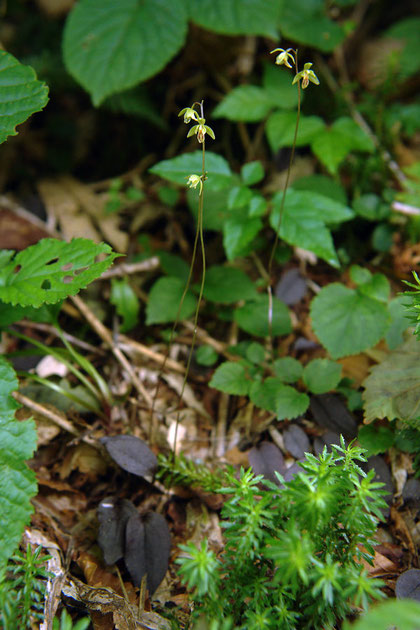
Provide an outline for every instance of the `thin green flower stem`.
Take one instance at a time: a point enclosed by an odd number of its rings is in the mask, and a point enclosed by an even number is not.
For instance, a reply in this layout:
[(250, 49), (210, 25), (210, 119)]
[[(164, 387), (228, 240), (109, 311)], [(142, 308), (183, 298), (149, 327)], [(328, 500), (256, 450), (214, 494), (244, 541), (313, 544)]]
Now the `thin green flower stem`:
[[(199, 207), (197, 221), (197, 226), (194, 241), (190, 267), (186, 284), (180, 300), (168, 344), (168, 349), (159, 371), (157, 384), (151, 408), (151, 420), (149, 436), (150, 444), (154, 443), (157, 425), (157, 417), (155, 413), (155, 408), (160, 388), (161, 377), (166, 366), (169, 355), (169, 349), (171, 348), (175, 333), (179, 323), (181, 310), (190, 285), (194, 268), (197, 252), (197, 246), (200, 239), (203, 244), (202, 231), (202, 224), (201, 227), (201, 239), (200, 236), (200, 201), (203, 197), (203, 193), (205, 173), (205, 142), (203, 142), (203, 162), (202, 183), (199, 194)], [(186, 370), (182, 388), (181, 398), (183, 394), (188, 374), (190, 358)], [(203, 116), (203, 102), (200, 103), (202, 118)], [(197, 312), (200, 304), (200, 297), (197, 308)], [(193, 329), (196, 331), (196, 321)], [(201, 214), (202, 212), (202, 201), (201, 203)], [(203, 253), (205, 247), (202, 245)], [(194, 340), (196, 333), (194, 333)]]
[[(200, 245), (202, 256), (202, 270), (200, 290), (194, 317), (193, 334), (188, 356), (186, 367), (181, 390), (179, 397), (178, 404), (180, 406), (188, 378), (191, 363), (196, 340), (199, 310), (203, 296), (206, 273), (206, 261), (204, 240), (203, 231), (203, 217), (204, 195), (205, 167), (205, 138), (202, 144), (202, 170), (201, 181), (202, 185), (200, 186), (196, 235), (199, 234)], [(177, 413), (174, 437), (173, 456), (175, 460), (178, 428), (180, 419), (181, 410), (179, 409)], [(202, 102), (201, 104), (201, 110), (203, 110)], [(201, 112), (203, 118), (203, 111)]]
[[(267, 288), (268, 294), (268, 349), (271, 356), (273, 356), (273, 337), (272, 333), (273, 317), (273, 297), (271, 280), (274, 257), (280, 237), (280, 233), (284, 212), (285, 201), (291, 173), (291, 168), (293, 164), (299, 125), (300, 120), (301, 100), (301, 90), (300, 81), (297, 81), (298, 93), (297, 115), (292, 146), (285, 183), (281, 200), (278, 223), (276, 229), (275, 240), (270, 255), (268, 267), (268, 275), (269, 283)], [(298, 61), (297, 57), (298, 51), (296, 48), (295, 53), (295, 66), (296, 76), (298, 73)]]

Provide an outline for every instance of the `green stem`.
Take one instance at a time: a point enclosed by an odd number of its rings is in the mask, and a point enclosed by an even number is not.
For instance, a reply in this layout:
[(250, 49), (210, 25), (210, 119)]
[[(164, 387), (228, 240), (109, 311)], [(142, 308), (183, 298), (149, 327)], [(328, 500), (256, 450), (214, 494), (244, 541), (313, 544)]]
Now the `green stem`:
[[(278, 223), (276, 227), (276, 231), (275, 240), (270, 255), (268, 267), (268, 279), (269, 283), (267, 288), (268, 294), (268, 342), (270, 355), (273, 356), (273, 341), (272, 336), (273, 314), (273, 297), (271, 280), (274, 257), (280, 237), (280, 233), (284, 212), (285, 201), (291, 173), (291, 168), (293, 164), (300, 118), (301, 102), (301, 90), (300, 81), (297, 81), (298, 91), (298, 98), (296, 122), (295, 127), (292, 148), (289, 161), (285, 183), (281, 200)], [(295, 54), (295, 66), (296, 74), (298, 74), (298, 63), (297, 56), (298, 52), (296, 49)]]

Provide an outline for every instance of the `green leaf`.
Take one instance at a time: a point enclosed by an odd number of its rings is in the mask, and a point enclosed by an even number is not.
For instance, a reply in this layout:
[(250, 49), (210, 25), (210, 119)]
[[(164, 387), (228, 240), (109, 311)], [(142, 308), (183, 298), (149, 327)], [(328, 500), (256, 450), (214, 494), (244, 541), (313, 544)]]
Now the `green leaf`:
[(308, 389), (315, 394), (321, 394), (326, 393), (336, 388), (341, 379), (342, 366), (335, 362), (328, 359), (323, 359), (315, 359), (306, 365), (303, 371), (303, 380)]
[(389, 350), (392, 350), (399, 346), (404, 341), (403, 332), (407, 330), (411, 326), (411, 322), (407, 316), (407, 308), (406, 310), (407, 297), (403, 295), (399, 295), (390, 301), (388, 305), (388, 309), (391, 317), (391, 322), (385, 337)]
[(366, 194), (356, 198), (353, 202), (353, 208), (356, 213), (357, 214), (370, 221), (379, 221), (388, 218), (391, 212), (389, 204), (382, 203), (382, 201), (380, 197), (374, 194)]
[(303, 190), (320, 194), (347, 206), (347, 196), (343, 186), (335, 180), (328, 176), (316, 174), (312, 175), (304, 176), (293, 182), (293, 190)]
[(358, 265), (352, 265), (350, 268), (350, 278), (355, 284), (360, 285), (370, 282), (372, 275), (369, 270)]
[[(146, 325), (174, 322), (176, 318), (181, 300), (185, 287), (185, 283), (177, 277), (164, 277), (158, 279), (152, 287), (149, 293), (149, 299), (146, 308)], [(179, 314), (179, 319), (186, 319), (195, 311), (197, 300), (193, 294), (187, 292)]]
[(255, 298), (257, 294), (255, 287), (251, 279), (241, 269), (225, 266), (213, 266), (207, 269), (204, 290), (204, 297), (208, 300), (224, 304), (229, 304), (244, 300)]
[(197, 348), (195, 355), (195, 359), (198, 364), (204, 366), (209, 367), (213, 365), (217, 362), (219, 354), (210, 346), (201, 346)]
[[(64, 299), (70, 295), (74, 295), (102, 274), (119, 254), (113, 253), (110, 246), (104, 243), (96, 244), (86, 238), (73, 239), (70, 243), (53, 239), (43, 239), (36, 244), (16, 254), (12, 251), (7, 252), (7, 258), (3, 257), (0, 261), (0, 299), (4, 302), (15, 305), (39, 307), (44, 304), (54, 304)], [(97, 257), (105, 255), (104, 261), (95, 262)]]
[(190, 267), (181, 257), (176, 255), (169, 252), (159, 252), (158, 254), (161, 266), (161, 267), (166, 274), (170, 276), (174, 276), (178, 278), (186, 283), (189, 275), (189, 271)]
[(209, 385), (225, 393), (236, 395), (244, 395), (248, 394), (249, 389), (251, 382), (246, 377), (245, 369), (241, 364), (232, 362), (224, 362), (215, 371)]
[(117, 312), (123, 319), (121, 327), (121, 332), (126, 332), (134, 328), (138, 323), (138, 319), (140, 307), (139, 300), (126, 278), (120, 280), (112, 278), (110, 302), (116, 307)]
[(253, 193), (249, 187), (245, 186), (234, 186), (230, 191), (228, 198), (228, 208), (231, 209), (242, 208), (246, 205), (250, 203)]
[(211, 31), (228, 35), (260, 35), (270, 37), (274, 39), (278, 39), (278, 31), (276, 27), (283, 2), (278, 0), (189, 0), (190, 17), (195, 23)]
[(276, 375), (282, 382), (287, 383), (293, 383), (297, 381), (301, 378), (303, 370), (302, 364), (297, 360), (291, 357), (284, 357), (278, 359), (274, 361), (273, 365), (274, 371)]
[(283, 11), (281, 14), (279, 24), (282, 35), (286, 39), (320, 49), (323, 52), (332, 52), (344, 39), (345, 33), (342, 27), (328, 18), (325, 14), (325, 6), (323, 0), (296, 0), (292, 3), (285, 3)]
[(399, 419), (408, 421), (420, 417), (420, 344), (414, 336), (405, 343), (389, 353), (383, 361), (372, 368), (370, 374), (363, 383), (365, 390), (363, 394), (365, 414), (365, 421), (370, 422), (377, 418)]
[(252, 401), (257, 406), (268, 411), (276, 413), (278, 420), (289, 419), (295, 418), (303, 414), (309, 406), (309, 398), (306, 394), (298, 392), (296, 389), (288, 385), (284, 385), (279, 379), (273, 377), (269, 377), (262, 383), (255, 381), (252, 383), (249, 394)]
[(267, 201), (263, 196), (259, 194), (254, 194), (249, 204), (248, 215), (251, 218), (255, 218), (260, 217), (264, 215), (267, 209)]
[(184, 43), (187, 32), (187, 14), (184, 0), (179, 0), (175, 3), (170, 0), (120, 0), (116, 3), (112, 0), (81, 0), (74, 7), (70, 13), (64, 29), (63, 48), (64, 60), (68, 71), (89, 93), (95, 106), (99, 105), (107, 96), (130, 88), (159, 72), (179, 50)]
[(311, 314), (313, 330), (334, 359), (359, 353), (375, 345), (386, 333), (389, 323), (389, 315), (386, 305), (355, 290), (338, 283), (332, 283), (322, 289), (318, 295), (313, 299), (311, 306)]
[[(325, 224), (336, 224), (349, 219), (353, 216), (351, 209), (346, 206), (320, 194), (290, 189), (287, 193), (284, 208), (283, 218), (281, 224), (280, 237), (288, 243), (313, 252), (333, 266), (338, 267), (339, 263), (334, 247), (331, 235)], [(277, 193), (272, 199), (273, 209), (270, 216), (270, 223), (275, 231), (279, 223), (279, 217), (282, 197), (282, 193)]]
[(241, 178), (243, 183), (247, 186), (251, 186), (259, 182), (263, 179), (265, 175), (263, 166), (260, 160), (249, 162), (244, 164), (241, 169)]
[(257, 217), (250, 218), (247, 212), (243, 208), (238, 211), (229, 214), (223, 225), (223, 243), (227, 259), (231, 261), (240, 256), (244, 256), (248, 255), (250, 246), (257, 235), (263, 227), (261, 220)]
[[(200, 174), (202, 170), (202, 151), (196, 151), (184, 154), (168, 160), (164, 160), (156, 164), (149, 169), (150, 172), (177, 184), (186, 185), (187, 178), (192, 174)], [(205, 184), (205, 189), (219, 190), (229, 185), (232, 180), (232, 174), (228, 162), (221, 156), (206, 150), (206, 170), (208, 174), (208, 178)]]
[[(272, 63), (264, 63), (263, 87), (267, 95), (271, 102), (272, 106), (281, 109), (295, 109), (298, 102), (298, 90), (296, 85), (292, 85), (293, 76), (290, 71), (285, 68), (277, 66)], [(304, 95), (304, 91), (301, 95), (303, 101)]]
[[(268, 306), (269, 304), (267, 295), (259, 295), (257, 299), (246, 303), (244, 306), (236, 309), (234, 314), (234, 318), (239, 327), (250, 334), (261, 337), (267, 337), (269, 333), (268, 320)], [(291, 322), (289, 312), (285, 304), (277, 298), (273, 297), (272, 335), (276, 336), (291, 333)]]
[[(230, 188), (224, 188), (221, 190), (205, 189), (205, 198), (203, 218), (203, 228), (206, 230), (221, 231), (227, 218), (230, 214), (227, 206), (230, 192)], [(187, 194), (187, 202), (192, 215), (197, 222), (198, 200), (198, 191), (193, 189), (188, 189)]]
[(371, 279), (367, 282), (359, 285), (359, 291), (364, 294), (368, 296), (376, 299), (383, 302), (388, 302), (390, 293), (390, 284), (387, 278), (383, 274), (377, 273), (372, 275)]
[(36, 433), (34, 421), (16, 421), (14, 417), (15, 411), (19, 406), (15, 401), (11, 394), (18, 386), (16, 375), (13, 369), (5, 359), (0, 356), (0, 474), (2, 490), (0, 494), (0, 568), (4, 565), (14, 552), (21, 538), (25, 526), (29, 524), (30, 516), (33, 510), (30, 501), (37, 491), (37, 486), (34, 472), (29, 469), (25, 461), (31, 458), (36, 447)]
[(264, 119), (273, 107), (272, 102), (263, 88), (256, 86), (248, 85), (244, 85), (233, 88), (216, 107), (212, 113), (212, 118), (225, 118), (233, 121), (254, 122), (258, 122)]
[(385, 453), (394, 443), (394, 433), (391, 428), (384, 426), (371, 424), (361, 426), (358, 431), (358, 440), (362, 448), (367, 450), (366, 456), (369, 457), (373, 455), (377, 455), (381, 453)]
[(371, 140), (353, 120), (347, 117), (343, 117), (338, 120), (329, 128), (325, 128), (318, 133), (312, 140), (311, 145), (312, 150), (318, 158), (327, 168), (332, 174), (336, 174), (339, 166), (346, 156), (354, 150), (367, 152), (371, 152), (375, 149)]
[(256, 342), (251, 342), (246, 350), (246, 358), (254, 364), (258, 365), (264, 362), (266, 354), (264, 347), (260, 344)]
[[(268, 141), (272, 151), (274, 152), (283, 147), (291, 147), (293, 143), (296, 121), (296, 112), (275, 112), (268, 118), (266, 126), (266, 133)], [(296, 146), (303, 146), (309, 144), (325, 126), (321, 118), (314, 116), (307, 116), (301, 115), (300, 119)]]
[(48, 88), (45, 83), (37, 80), (35, 72), (31, 67), (21, 64), (15, 57), (3, 50), (0, 50), (0, 90), (1, 94), (0, 113), (0, 145), (11, 135), (17, 135), (16, 126), (24, 122), (34, 113), (43, 109), (48, 101)]
[(361, 617), (354, 624), (344, 621), (343, 630), (380, 630), (389, 630), (390, 626), (399, 628), (399, 630), (418, 630), (420, 613), (420, 603), (407, 599), (396, 600), (390, 599), (372, 607)]

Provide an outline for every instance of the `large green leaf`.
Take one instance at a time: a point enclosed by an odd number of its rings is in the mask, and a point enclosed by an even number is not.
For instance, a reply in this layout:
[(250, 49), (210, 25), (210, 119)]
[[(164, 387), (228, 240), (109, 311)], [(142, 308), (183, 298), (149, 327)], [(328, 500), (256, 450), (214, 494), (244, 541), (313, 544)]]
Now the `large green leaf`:
[(232, 89), (212, 112), (212, 118), (226, 118), (234, 121), (257, 122), (265, 118), (265, 117), (273, 107), (271, 100), (263, 88), (251, 85), (243, 85)]
[[(113, 253), (110, 246), (104, 243), (96, 244), (87, 239), (77, 238), (68, 243), (63, 241), (52, 239), (43, 239), (36, 244), (16, 254), (12, 251), (7, 251), (0, 261), (0, 301), (14, 305), (39, 307), (44, 304), (54, 304), (79, 291), (101, 275), (112, 263), (119, 254)], [(96, 262), (97, 258), (104, 256), (103, 260)]]
[(43, 109), (48, 101), (48, 89), (45, 83), (38, 80), (33, 69), (20, 63), (15, 57), (5, 51), (0, 50), (0, 91), (1, 95), (0, 104), (0, 144), (4, 142), (8, 136), (17, 134), (16, 126), (22, 123), (34, 113)]
[(187, 13), (184, 0), (118, 0), (80, 0), (72, 10), (65, 25), (63, 45), (64, 61), (69, 72), (91, 95), (93, 103), (97, 106), (108, 96), (134, 86), (159, 72), (184, 44), (187, 31)]
[(149, 298), (146, 309), (146, 323), (150, 324), (167, 323), (175, 321), (179, 311), (179, 319), (187, 319), (195, 310), (197, 301), (193, 293), (187, 292), (180, 310), (179, 309), (181, 299), (185, 289), (185, 282), (175, 277), (162, 277), (157, 280), (149, 292)]
[(324, 52), (332, 52), (344, 39), (345, 33), (342, 27), (328, 18), (325, 14), (325, 3), (321, 0), (294, 0), (293, 4), (286, 2), (280, 17), (279, 26), (283, 36), (293, 41), (317, 48)]
[(309, 398), (306, 394), (299, 392), (294, 388), (288, 385), (283, 384), (280, 379), (273, 377), (268, 377), (263, 383), (255, 381), (252, 384), (249, 395), (254, 404), (268, 411), (276, 413), (278, 420), (288, 419), (292, 419), (304, 413), (309, 405)]
[(4, 358), (0, 356), (0, 475), (1, 481), (0, 504), (0, 567), (5, 564), (15, 550), (21, 538), (24, 527), (28, 524), (32, 510), (30, 500), (36, 494), (37, 488), (35, 475), (24, 462), (31, 457), (36, 447), (36, 434), (34, 421), (16, 421), (13, 415), (19, 406), (11, 395), (18, 385), (16, 375), (13, 369)]
[[(263, 84), (264, 90), (272, 105), (281, 109), (295, 109), (298, 102), (298, 90), (297, 85), (292, 85), (293, 75), (289, 69), (277, 66), (272, 63), (267, 63), (264, 65)], [(301, 97), (303, 101), (305, 92), (301, 92)]]
[(227, 258), (230, 262), (239, 256), (247, 256), (252, 248), (252, 242), (263, 226), (261, 220), (257, 217), (249, 217), (245, 207), (238, 211), (230, 213), (223, 224), (223, 243)]
[[(186, 185), (188, 176), (192, 174), (200, 174), (202, 170), (202, 151), (195, 151), (190, 153), (186, 153), (171, 159), (160, 161), (148, 170), (153, 173), (174, 183)], [(232, 180), (232, 174), (228, 162), (221, 156), (206, 150), (205, 162), (205, 166), (208, 176), (205, 185), (206, 189), (219, 190), (230, 184)]]
[(399, 600), (389, 599), (385, 601), (375, 605), (371, 608), (353, 624), (347, 621), (344, 621), (343, 630), (387, 630), (391, 627), (401, 630), (418, 630), (419, 626), (420, 610), (420, 603), (409, 599), (403, 599)]
[[(353, 214), (352, 210), (343, 204), (321, 194), (291, 189), (287, 192), (281, 224), (280, 237), (288, 243), (313, 252), (333, 266), (337, 267), (339, 263), (330, 232), (325, 224), (337, 224), (352, 218)], [(270, 223), (274, 230), (278, 228), (281, 204), (282, 193), (277, 193), (273, 198), (273, 210), (270, 217)]]
[[(262, 337), (266, 337), (269, 333), (268, 316), (269, 301), (267, 295), (260, 295), (255, 299), (248, 302), (242, 307), (236, 309), (234, 316), (235, 320), (240, 328), (250, 334)], [(289, 312), (285, 304), (277, 298), (273, 297), (272, 310), (272, 327), (271, 332), (274, 336), (287, 334), (291, 332), (291, 322)]]
[[(291, 147), (293, 144), (296, 121), (296, 112), (282, 111), (278, 111), (269, 116), (266, 126), (266, 133), (269, 144), (273, 152), (283, 147)], [(307, 116), (301, 115), (299, 125), (296, 146), (302, 146), (310, 143), (319, 132), (324, 128), (325, 124), (319, 116)]]
[(390, 352), (380, 364), (372, 368), (370, 374), (363, 383), (365, 390), (363, 395), (366, 422), (370, 422), (377, 418), (387, 418), (391, 420), (397, 418), (408, 421), (420, 417), (420, 344), (416, 337), (412, 336), (407, 342)]
[(349, 153), (355, 150), (360, 151), (371, 152), (375, 149), (372, 141), (358, 125), (351, 119), (347, 117), (343, 117), (334, 122), (331, 127), (320, 130), (311, 142), (311, 148), (320, 161), (327, 167), (331, 174), (336, 174), (339, 166)]
[(278, 31), (276, 27), (283, 1), (277, 0), (189, 0), (190, 17), (197, 24), (218, 33), (230, 35), (242, 35), (242, 34), (267, 36), (276, 39), (278, 38)]
[(211, 267), (207, 270), (204, 291), (204, 297), (210, 301), (229, 304), (246, 299), (251, 299), (257, 295), (254, 284), (244, 271), (240, 269), (220, 265)]
[(311, 303), (311, 314), (313, 330), (334, 359), (355, 354), (374, 346), (386, 333), (389, 323), (389, 313), (386, 305), (382, 302), (363, 294), (360, 290), (351, 289), (339, 283), (332, 283), (321, 290)]

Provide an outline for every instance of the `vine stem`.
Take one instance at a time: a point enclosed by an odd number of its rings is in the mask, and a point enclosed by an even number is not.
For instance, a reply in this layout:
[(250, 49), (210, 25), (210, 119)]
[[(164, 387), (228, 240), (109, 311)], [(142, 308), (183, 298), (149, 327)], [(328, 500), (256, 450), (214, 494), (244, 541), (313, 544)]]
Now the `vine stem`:
[[(300, 81), (297, 81), (298, 93), (297, 113), (292, 148), (287, 171), (286, 179), (280, 205), (279, 217), (276, 229), (275, 241), (271, 250), (268, 266), (268, 285), (267, 289), (268, 293), (268, 348), (271, 356), (273, 356), (273, 337), (272, 333), (273, 323), (273, 303), (272, 280), (272, 269), (274, 260), (274, 256), (278, 245), (284, 212), (285, 201), (291, 173), (291, 169), (294, 159), (298, 131), (300, 119), (301, 101), (301, 88)], [(295, 66), (296, 76), (298, 73), (298, 49), (295, 50)]]

